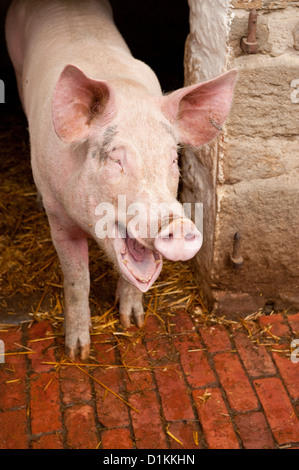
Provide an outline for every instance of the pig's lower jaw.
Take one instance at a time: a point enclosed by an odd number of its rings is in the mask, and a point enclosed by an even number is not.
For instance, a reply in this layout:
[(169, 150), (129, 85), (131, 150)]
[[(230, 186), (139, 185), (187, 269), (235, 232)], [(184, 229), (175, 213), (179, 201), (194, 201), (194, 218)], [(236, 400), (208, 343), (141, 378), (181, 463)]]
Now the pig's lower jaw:
[(142, 245), (135, 239), (131, 238), (126, 233), (126, 238), (121, 238), (119, 230), (117, 230), (117, 236), (114, 240), (113, 244), (121, 274), (133, 285), (142, 292), (146, 292), (152, 285), (158, 277), (161, 271), (163, 262), (162, 261), (162, 256), (157, 252), (149, 249)]

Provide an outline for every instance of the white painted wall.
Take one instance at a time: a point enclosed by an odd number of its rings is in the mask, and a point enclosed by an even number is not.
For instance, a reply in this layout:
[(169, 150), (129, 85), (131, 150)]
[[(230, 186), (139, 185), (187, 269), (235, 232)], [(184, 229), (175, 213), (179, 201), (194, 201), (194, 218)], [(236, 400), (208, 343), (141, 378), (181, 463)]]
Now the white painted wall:
[(194, 83), (208, 80), (220, 74), (224, 71), (226, 66), (227, 48), (226, 42), (229, 30), (230, 19), (229, 10), (229, 0), (188, 0), (190, 11), (190, 33), (187, 40), (185, 61), (186, 73), (188, 80)]

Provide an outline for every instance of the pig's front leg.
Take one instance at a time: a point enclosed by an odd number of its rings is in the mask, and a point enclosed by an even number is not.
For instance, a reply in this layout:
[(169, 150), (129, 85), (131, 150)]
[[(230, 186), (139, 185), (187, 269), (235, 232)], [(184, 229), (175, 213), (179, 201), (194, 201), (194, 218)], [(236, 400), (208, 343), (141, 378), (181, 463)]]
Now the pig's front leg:
[(116, 298), (119, 302), (119, 308), (121, 325), (125, 328), (129, 328), (131, 325), (131, 318), (139, 329), (144, 323), (144, 312), (142, 303), (142, 299), (143, 295), (137, 288), (133, 286), (127, 281), (123, 277), (119, 277), (116, 293)]
[(48, 216), (51, 229), (52, 240), (58, 254), (64, 277), (64, 287), (65, 315), (64, 327), (65, 329), (65, 347), (66, 353), (73, 361), (80, 350), (81, 360), (88, 358), (90, 349), (90, 337), (89, 330), (91, 326), (89, 304), (89, 296), (90, 284), (88, 260), (88, 247), (87, 240), (83, 233), (75, 227), (66, 226), (55, 216)]

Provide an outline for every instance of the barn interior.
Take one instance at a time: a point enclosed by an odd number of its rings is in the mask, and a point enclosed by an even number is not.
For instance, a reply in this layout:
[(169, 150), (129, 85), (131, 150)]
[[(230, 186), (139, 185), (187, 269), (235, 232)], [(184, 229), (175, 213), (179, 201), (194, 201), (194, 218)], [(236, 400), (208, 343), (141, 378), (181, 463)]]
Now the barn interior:
[[(57, 256), (51, 241), (46, 215), (36, 204), (36, 191), (31, 172), (29, 138), (26, 119), (19, 100), (14, 73), (6, 48), (4, 30), (5, 15), (11, 1), (2, 1), (0, 5), (0, 77), (5, 85), (5, 103), (1, 103), (0, 124), (0, 171), (1, 175), (0, 186), (0, 300), (1, 322), (15, 324), (44, 314), (60, 315), (63, 311), (62, 278)], [(164, 92), (169, 92), (184, 85), (184, 72), (183, 68), (184, 46), (189, 29), (189, 15), (188, 4), (186, 0), (163, 2), (156, 0), (141, 3), (137, 0), (111, 0), (115, 21), (135, 57), (149, 64), (157, 74)], [(114, 295), (117, 279), (111, 265), (91, 242), (90, 258), (92, 310), (97, 314), (102, 314), (112, 309), (112, 313), (117, 311), (114, 304)], [(198, 291), (194, 283), (189, 264), (166, 263), (160, 278), (160, 284), (156, 284), (154, 291), (159, 293), (166, 283), (169, 293), (158, 298), (164, 301), (171, 299), (180, 308), (180, 297), (190, 306), (201, 301)], [(186, 296), (184, 285), (189, 287), (188, 293), (191, 297)], [(144, 300), (148, 303), (153, 291)], [(156, 298), (155, 309), (160, 304)]]

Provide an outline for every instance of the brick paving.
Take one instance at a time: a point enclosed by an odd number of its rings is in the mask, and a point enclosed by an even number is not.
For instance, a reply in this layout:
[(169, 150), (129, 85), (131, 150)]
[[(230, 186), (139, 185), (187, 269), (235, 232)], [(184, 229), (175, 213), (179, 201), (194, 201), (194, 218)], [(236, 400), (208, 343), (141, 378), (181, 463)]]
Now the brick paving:
[(87, 364), (70, 364), (63, 352), (63, 337), (57, 336), (49, 320), (13, 328), (1, 327), (0, 337), (5, 343), (5, 363), (0, 365), (0, 449), (176, 449), (299, 448), (299, 363), (292, 362), (289, 354), (291, 341), (299, 337), (299, 314), (260, 316), (256, 322), (265, 334), (256, 343), (246, 329), (224, 324), (204, 324), (183, 312), (178, 312), (171, 320), (170, 330), (166, 331), (157, 316), (149, 316), (142, 334), (134, 326), (130, 331), (131, 336), (105, 334), (92, 336), (92, 356)]

